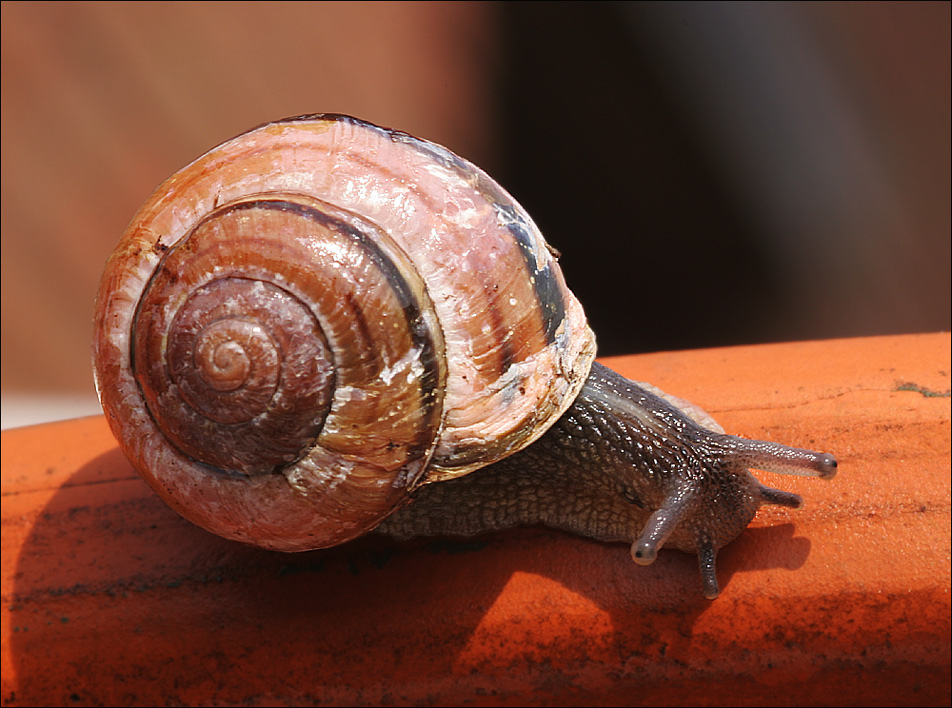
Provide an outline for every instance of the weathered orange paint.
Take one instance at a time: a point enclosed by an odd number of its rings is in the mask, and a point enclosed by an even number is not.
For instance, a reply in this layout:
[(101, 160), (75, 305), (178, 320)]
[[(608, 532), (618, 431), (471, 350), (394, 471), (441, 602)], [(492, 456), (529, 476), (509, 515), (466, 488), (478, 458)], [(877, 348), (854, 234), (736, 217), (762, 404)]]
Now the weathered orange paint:
[(950, 685), (950, 334), (945, 333), (643, 355), (607, 360), (616, 369), (706, 406), (731, 432), (834, 452), (841, 471), (832, 482), (760, 474), (762, 481), (803, 494), (805, 509), (768, 508), (718, 558), (722, 595), (712, 603), (701, 596), (694, 557), (663, 551), (653, 567), (636, 567), (624, 545), (607, 545), (544, 529), (523, 529), (470, 540), (422, 540), (404, 545), (373, 536), (330, 550), (290, 555), (261, 551), (216, 538), (176, 516), (148, 489), (124, 460), (101, 417), (6, 431), (2, 437), (2, 698), (4, 704), (412, 704), (949, 705)]

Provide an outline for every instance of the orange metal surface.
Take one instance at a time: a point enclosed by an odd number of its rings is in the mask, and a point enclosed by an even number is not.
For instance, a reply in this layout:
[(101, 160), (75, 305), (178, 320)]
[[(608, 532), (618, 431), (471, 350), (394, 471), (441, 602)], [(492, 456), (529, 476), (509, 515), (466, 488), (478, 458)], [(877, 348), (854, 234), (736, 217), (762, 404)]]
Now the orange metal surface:
[(651, 568), (633, 565), (626, 546), (603, 544), (544, 529), (522, 529), (466, 541), (440, 539), (401, 544), (373, 536), (330, 550), (289, 555), (260, 551), (214, 537), (174, 515), (136, 476), (119, 452), (101, 416), (2, 433), (2, 699), (4, 704), (418, 704), (949, 705), (950, 685), (950, 334), (945, 333), (641, 355), (608, 360), (610, 366), (705, 406), (731, 432), (834, 452), (841, 470), (832, 482), (760, 474), (762, 481), (804, 495), (805, 509), (765, 508), (745, 534), (718, 555), (722, 596), (712, 602), (701, 597), (695, 558), (665, 551)]

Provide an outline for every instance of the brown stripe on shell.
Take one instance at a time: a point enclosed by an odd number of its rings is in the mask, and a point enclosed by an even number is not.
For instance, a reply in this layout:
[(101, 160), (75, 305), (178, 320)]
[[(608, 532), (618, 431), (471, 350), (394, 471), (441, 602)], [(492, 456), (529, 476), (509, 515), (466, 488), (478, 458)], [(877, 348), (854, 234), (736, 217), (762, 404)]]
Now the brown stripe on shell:
[[(409, 459), (418, 459), (427, 455), (439, 426), (442, 378), (437, 343), (423, 318), (422, 309), (427, 306), (419, 302), (420, 292), (415, 293), (401, 270), (395, 265), (392, 255), (381, 251), (381, 234), (369, 234), (366, 225), (362, 229), (329, 213), (326, 205), (317, 206), (275, 198), (244, 202), (230, 207), (237, 209), (271, 209), (293, 213), (333, 230), (358, 245), (362, 252), (372, 263), (375, 271), (385, 278), (385, 291), (395, 296), (395, 308), (387, 308), (402, 315), (410, 340), (410, 349), (419, 351), (422, 372), (414, 379), (419, 387), (419, 412), (412, 417), (416, 422), (416, 434), (410, 439), (387, 440), (385, 447), (395, 457), (400, 456)], [(373, 342), (376, 338), (370, 327), (370, 317), (381, 317), (375, 306), (364, 302), (356, 291), (343, 293), (347, 305), (348, 321), (359, 329), (361, 342)], [(368, 367), (367, 379), (379, 379), (386, 367), (387, 362), (370, 354), (360, 345), (352, 350), (365, 353), (362, 363)], [(365, 426), (361, 426), (359, 444), (362, 448), (370, 436)], [(377, 424), (375, 415), (366, 423)], [(322, 443), (334, 447), (325, 437)], [(358, 222), (355, 216), (351, 221)]]
[[(566, 288), (560, 272), (535, 225), (509, 195), (481, 170), (441, 147), (396, 131), (380, 128), (346, 116), (316, 114), (274, 124), (263, 129), (281, 142), (315, 144), (315, 155), (326, 149), (326, 157), (315, 157), (314, 167), (326, 163), (332, 170), (317, 180), (341, 206), (366, 213), (394, 236), (425, 275), (446, 336), (449, 369), (443, 433), (430, 479), (458, 475), (529, 444), (559, 416), (580, 389), (594, 354), (594, 341), (579, 304)], [(423, 223), (405, 223), (401, 191), (410, 189)], [(457, 209), (474, 208), (479, 228)], [(383, 211), (375, 198), (386, 193), (390, 209)], [(372, 200), (363, 197), (366, 184)]]
[[(327, 413), (335, 378), (327, 343), (320, 326), (306, 306), (293, 295), (268, 283), (238, 278), (217, 279), (191, 291), (181, 306), (172, 312), (164, 306), (168, 296), (178, 288), (174, 278), (154, 277), (141, 298), (132, 333), (132, 368), (153, 420), (179, 450), (193, 459), (230, 473), (260, 474), (274, 471), (299, 459), (318, 436)], [(296, 387), (287, 386), (288, 379), (300, 382)], [(238, 362), (245, 365), (227, 367)]]
[[(534, 295), (533, 301), (522, 306), (522, 313), (538, 313), (546, 344), (554, 344), (556, 333), (566, 317), (565, 289), (555, 274), (547, 252), (540, 266), (539, 238), (534, 234), (525, 214), (501, 188), (486, 174), (444, 147), (398, 130), (377, 126), (344, 114), (302, 114), (273, 124), (320, 121), (344, 123), (386, 135), (393, 142), (408, 145), (453, 172), (458, 178), (471, 184), (472, 188), (496, 210), (498, 222), (506, 228), (512, 236), (525, 268), (525, 282), (531, 285)], [(533, 330), (532, 326), (524, 326), (513, 332), (505, 325), (506, 318), (496, 304), (499, 288), (498, 282), (485, 277), (486, 271), (476, 270), (467, 273), (467, 277), (479, 280), (485, 293), (485, 311), (493, 325), (493, 341), (501, 344), (495, 357), (494, 348), (487, 346), (473, 354), (476, 359), (494, 358), (496, 362), (491, 368), (501, 377), (514, 362), (521, 360), (511, 341), (520, 341), (526, 351), (532, 351), (537, 345), (530, 341), (527, 332)], [(403, 178), (381, 162), (355, 155), (354, 161), (393, 180)], [(422, 191), (416, 195), (431, 208), (435, 207), (432, 196)]]
[(507, 193), (502, 190), (497, 183), (480, 170), (474, 170), (472, 165), (444, 147), (398, 131), (391, 131), (394, 141), (401, 141), (428, 155), (455, 173), (462, 179), (474, 182), (473, 187), (496, 211), (499, 222), (507, 228), (517, 244), (524, 263), (528, 280), (534, 288), (535, 298), (533, 309), (541, 315), (547, 344), (554, 343), (556, 333), (565, 318), (565, 305), (562, 288), (555, 277), (547, 253), (543, 266), (539, 268), (539, 239), (533, 233), (527, 221), (527, 217)]
[[(500, 292), (499, 283), (494, 277), (495, 271), (475, 268), (466, 272), (465, 277), (473, 283), (473, 293), (482, 293), (483, 297), (476, 308), (480, 318), (492, 323), (491, 329), (487, 335), (471, 340), (472, 347), (471, 356), (488, 374), (498, 377), (502, 376), (519, 357), (513, 342), (520, 341), (522, 349), (531, 351), (534, 345), (530, 335), (522, 330), (532, 327), (510, 327), (512, 318), (507, 316), (499, 305)], [(351, 158), (355, 164), (360, 165), (367, 174), (376, 174), (394, 182), (404, 181), (404, 176), (380, 162), (369, 159), (373, 152), (366, 155), (356, 153)], [(433, 195), (424, 190), (418, 190), (415, 195), (431, 213), (437, 213), (439, 207)], [(360, 127), (378, 129), (361, 121), (344, 116), (333, 116), (338, 120)], [(529, 306), (528, 312), (536, 311), (534, 304)], [(524, 255), (524, 249), (519, 252)]]
[[(391, 397), (367, 394), (380, 408), (352, 418), (362, 407), (346, 398), (325, 421), (326, 410), (317, 417), (321, 424), (307, 424), (307, 434), (292, 454), (283, 450), (278, 460), (271, 457), (259, 462), (233, 462), (235, 448), (244, 433), (238, 424), (219, 426), (212, 436), (220, 440), (222, 452), (210, 455), (198, 444), (183, 439), (173, 428), (203, 430), (208, 436), (212, 422), (182, 426), (165, 420), (173, 417), (155, 414), (160, 426), (178, 442), (186, 454), (206, 464), (258, 474), (300, 459), (320, 433), (321, 443), (351, 455), (356, 444), (364, 455), (366, 447), (377, 447), (367, 455), (390, 469), (412, 459), (427, 458), (440, 419), (440, 376), (436, 341), (428, 331), (417, 295), (393, 263), (380, 249), (377, 237), (371, 238), (354, 226), (312, 205), (270, 197), (225, 205), (197, 225), (190, 235), (168, 250), (151, 281), (175, 285), (179, 279), (204, 287), (245, 276), (248, 282), (270, 283), (278, 273), (281, 277), (270, 285), (305, 303), (315, 296), (330, 299), (334, 290), (343, 295), (336, 315), (315, 304), (314, 316), (326, 327), (356, 336), (355, 344), (335, 353), (336, 385), (352, 387), (359, 398), (369, 383), (379, 391), (386, 367), (393, 365), (395, 355), (384, 356), (377, 346), (391, 347), (368, 319), (368, 312), (378, 319), (387, 311), (392, 318), (401, 320), (409, 339), (402, 348), (419, 358), (420, 370), (412, 382), (418, 389), (415, 413), (405, 408), (408, 403), (390, 401)], [(321, 275), (297, 245), (281, 240), (276, 256), (267, 256), (266, 233), (251, 237), (251, 252), (237, 248), (240, 237), (226, 230), (218, 239), (191, 237), (244, 217), (243, 212), (275, 212), (312, 222), (360, 252), (346, 259), (365, 271), (352, 276), (330, 264), (324, 267), (333, 279), (326, 284), (301, 285)], [(414, 432), (408, 436), (392, 431), (368, 432), (368, 427), (384, 414), (383, 410), (413, 423)], [(373, 283), (389, 303), (384, 307), (377, 296), (365, 304), (362, 298), (371, 288), (355, 291), (368, 273), (375, 273)], [(160, 337), (147, 340), (155, 342), (147, 359), (161, 358)], [(172, 392), (146, 395), (156, 406), (160, 398), (177, 395)], [(268, 411), (263, 409), (250, 425), (260, 427)], [(267, 448), (256, 435), (246, 435), (256, 448)], [(175, 303), (185, 297), (164, 294), (161, 301)], [(174, 262), (185, 271), (169, 272), (164, 265)], [(210, 263), (224, 263), (212, 271)], [(320, 247), (305, 243), (304, 250)], [(324, 433), (321, 426), (326, 423), (331, 429)], [(294, 425), (288, 419), (282, 425)]]

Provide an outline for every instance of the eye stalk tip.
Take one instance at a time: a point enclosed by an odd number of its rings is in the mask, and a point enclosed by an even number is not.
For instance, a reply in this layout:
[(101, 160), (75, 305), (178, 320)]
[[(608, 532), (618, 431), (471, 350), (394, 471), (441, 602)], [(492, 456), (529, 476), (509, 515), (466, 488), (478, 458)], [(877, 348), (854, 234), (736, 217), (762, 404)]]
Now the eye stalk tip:
[(816, 464), (816, 468), (819, 474), (817, 475), (822, 479), (831, 479), (835, 477), (837, 473), (837, 461), (833, 456), (827, 453), (822, 453), (817, 455)]
[(643, 541), (640, 539), (632, 544), (630, 552), (632, 558), (635, 563), (645, 566), (652, 564), (657, 559), (657, 547), (649, 541)]

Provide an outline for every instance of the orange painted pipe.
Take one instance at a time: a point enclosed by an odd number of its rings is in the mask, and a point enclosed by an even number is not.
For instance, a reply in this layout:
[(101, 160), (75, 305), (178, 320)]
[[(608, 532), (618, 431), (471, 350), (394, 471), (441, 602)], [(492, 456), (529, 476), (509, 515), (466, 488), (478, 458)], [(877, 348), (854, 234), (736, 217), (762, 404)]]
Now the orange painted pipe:
[(804, 495), (805, 509), (764, 508), (750, 529), (718, 555), (722, 595), (712, 603), (701, 596), (695, 558), (666, 550), (650, 568), (633, 565), (626, 545), (603, 544), (544, 529), (522, 529), (469, 540), (430, 539), (403, 544), (372, 536), (334, 549), (290, 555), (261, 551), (214, 537), (172, 513), (130, 469), (100, 416), (2, 433), (2, 699), (4, 704), (391, 704), (950, 705), (950, 334), (942, 333), (644, 355), (607, 360), (608, 365), (705, 406), (731, 432), (834, 452), (841, 466), (832, 482), (760, 474), (762, 481)]

